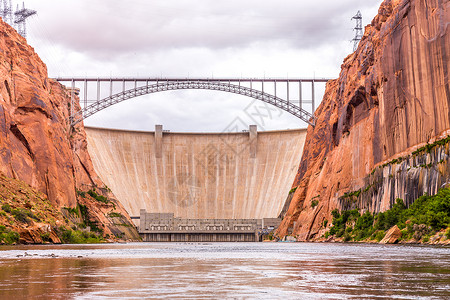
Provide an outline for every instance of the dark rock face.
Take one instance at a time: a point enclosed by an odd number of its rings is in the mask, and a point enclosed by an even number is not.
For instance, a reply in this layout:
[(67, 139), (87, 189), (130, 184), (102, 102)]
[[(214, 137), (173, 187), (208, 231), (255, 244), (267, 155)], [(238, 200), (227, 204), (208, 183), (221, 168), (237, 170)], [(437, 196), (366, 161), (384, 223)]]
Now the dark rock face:
[[(84, 191), (94, 187), (103, 187), (104, 185), (95, 172), (87, 150), (86, 138), (83, 123), (72, 130), (68, 123), (71, 97), (69, 91), (57, 82), (48, 78), (46, 66), (34, 51), (18, 33), (0, 19), (0, 172), (7, 177), (21, 180), (45, 195), (56, 208), (75, 207), (79, 200), (75, 189)], [(108, 208), (100, 209), (101, 205), (92, 201), (87, 204), (91, 212), (91, 219), (105, 226), (104, 230), (105, 234), (112, 234), (112, 231), (117, 231), (113, 222), (104, 216)], [(114, 199), (113, 195), (107, 195), (113, 199), (115, 209), (124, 215), (126, 220), (122, 222), (130, 226), (123, 230), (119, 230), (131, 237), (137, 238), (137, 232), (127, 228), (134, 228), (128, 215), (120, 204)]]
[(339, 197), (337, 203), (337, 208), (341, 210), (353, 209), (357, 208), (374, 212), (380, 212), (389, 209), (395, 202), (397, 198), (402, 198), (407, 206), (411, 205), (415, 199), (425, 194), (432, 195), (436, 194), (440, 188), (446, 187), (450, 186), (450, 168), (449, 161), (450, 157), (449, 138), (441, 145), (435, 145), (421, 151), (416, 151), (403, 157), (396, 158), (374, 169), (372, 173), (365, 177), (365, 184), (356, 195), (344, 197)]
[[(278, 233), (283, 236), (291, 227), (300, 240), (310, 239), (321, 235), (323, 219), (331, 220), (331, 210), (345, 206), (343, 199), (345, 195), (360, 190), (359, 194), (355, 195), (362, 207), (374, 211), (386, 210), (393, 203), (392, 199), (405, 197), (408, 201), (424, 192), (435, 192), (438, 185), (446, 182), (449, 172), (436, 165), (436, 161), (429, 161), (435, 165), (434, 179), (429, 180), (430, 168), (419, 167), (412, 171), (413, 159), (420, 160), (419, 155), (400, 164), (405, 170), (395, 173), (384, 168), (371, 175), (372, 170), (398, 157), (405, 157), (426, 143), (431, 143), (448, 135), (450, 126), (450, 102), (449, 73), (450, 37), (448, 33), (450, 21), (450, 1), (438, 0), (387, 0), (382, 3), (377, 16), (365, 29), (365, 33), (356, 52), (345, 58), (339, 78), (328, 83), (324, 98), (316, 113), (318, 118), (315, 128), (309, 127), (302, 159), (294, 186), (298, 186), (288, 211)], [(319, 206), (312, 208), (310, 204), (312, 198), (319, 201)], [(371, 192), (361, 193), (372, 183)], [(441, 159), (436, 156), (429, 159)]]

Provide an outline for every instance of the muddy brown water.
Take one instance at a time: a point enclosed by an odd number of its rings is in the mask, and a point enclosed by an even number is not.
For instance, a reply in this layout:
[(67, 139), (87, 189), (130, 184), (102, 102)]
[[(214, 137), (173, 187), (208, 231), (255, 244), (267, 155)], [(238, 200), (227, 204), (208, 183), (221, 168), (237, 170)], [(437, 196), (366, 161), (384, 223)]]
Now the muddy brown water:
[(0, 246), (0, 299), (228, 299), (450, 299), (450, 248), (422, 246), (307, 243), (133, 243), (127, 244), (76, 245)]

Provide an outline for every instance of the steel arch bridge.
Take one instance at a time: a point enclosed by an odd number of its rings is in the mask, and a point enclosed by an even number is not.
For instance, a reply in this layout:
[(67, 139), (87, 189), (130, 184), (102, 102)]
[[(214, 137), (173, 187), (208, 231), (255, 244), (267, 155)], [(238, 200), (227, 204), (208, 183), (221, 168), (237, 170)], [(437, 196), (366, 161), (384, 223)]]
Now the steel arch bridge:
[[(149, 94), (166, 91), (191, 89), (220, 91), (247, 96), (275, 106), (293, 115), (311, 125), (315, 127), (315, 84), (320, 83), (325, 83), (330, 79), (243, 79), (229, 78), (213, 79), (149, 78), (55, 78), (59, 82), (65, 84), (71, 91), (72, 99), (70, 117), (70, 125), (74, 126), (83, 120), (108, 107), (129, 99)], [(311, 99), (307, 100), (303, 99), (304, 83), (310, 83)], [(76, 96), (80, 97), (81, 110), (75, 111)], [(304, 108), (304, 104), (311, 105), (311, 112)], [(293, 90), (296, 90), (296, 98), (292, 98)], [(118, 83), (121, 87), (118, 91), (117, 87)], [(92, 92), (97, 96), (91, 97)]]

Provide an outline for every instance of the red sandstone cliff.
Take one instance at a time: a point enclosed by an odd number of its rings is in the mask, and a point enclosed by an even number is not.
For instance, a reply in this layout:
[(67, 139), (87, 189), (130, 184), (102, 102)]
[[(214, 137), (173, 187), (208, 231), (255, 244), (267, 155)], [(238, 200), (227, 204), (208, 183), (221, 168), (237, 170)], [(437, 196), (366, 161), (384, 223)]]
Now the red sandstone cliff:
[[(60, 209), (66, 207), (73, 208), (79, 203), (86, 206), (89, 222), (97, 223), (103, 230), (104, 234), (137, 238), (137, 233), (131, 225), (131, 220), (121, 205), (105, 187), (94, 171), (88, 152), (83, 124), (77, 125), (75, 129), (70, 129), (68, 122), (70, 107), (70, 93), (59, 83), (48, 78), (46, 66), (34, 51), (18, 33), (4, 22), (0, 20), (0, 173), (7, 177), (21, 180), (46, 196), (53, 206)], [(109, 203), (102, 203), (83, 193), (77, 191), (87, 191), (96, 187), (98, 192), (108, 197)], [(123, 215), (119, 227), (107, 214), (113, 211)]]
[[(409, 200), (425, 192), (435, 193), (439, 187), (449, 181), (450, 175), (448, 164), (449, 151), (448, 147), (429, 153), (410, 155), (418, 147), (447, 135), (450, 124), (450, 96), (449, 77), (450, 37), (448, 33), (450, 21), (450, 0), (386, 0), (381, 5), (378, 14), (368, 26), (356, 52), (350, 55), (344, 60), (339, 78), (328, 83), (324, 98), (316, 113), (317, 119), (315, 128), (309, 127), (301, 164), (294, 185), (297, 189), (278, 233), (281, 237), (291, 231), (302, 241), (320, 236), (325, 230), (322, 225), (325, 219), (331, 221), (331, 211), (335, 208), (343, 209), (347, 204), (372, 211), (383, 211), (389, 208), (397, 197)], [(319, 201), (317, 206), (311, 205), (312, 201)], [(437, 165), (437, 157), (444, 165)], [(397, 162), (396, 157), (404, 158)]]

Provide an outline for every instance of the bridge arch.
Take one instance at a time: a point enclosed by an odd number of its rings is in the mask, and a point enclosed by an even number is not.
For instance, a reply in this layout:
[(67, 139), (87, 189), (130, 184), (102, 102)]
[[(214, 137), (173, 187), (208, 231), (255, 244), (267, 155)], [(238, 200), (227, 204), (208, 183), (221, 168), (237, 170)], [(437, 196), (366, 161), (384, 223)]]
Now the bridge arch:
[[(312, 83), (313, 95), (312, 106), (314, 111), (314, 82), (326, 82), (328, 79), (310, 80), (279, 80), (288, 84), (288, 92), (290, 82), (296, 82), (300, 84), (300, 105), (297, 105), (287, 99), (280, 98), (276, 94), (276, 88), (277, 80), (272, 79), (254, 80), (256, 82), (262, 82), (262, 90), (252, 88), (252, 80), (242, 80), (242, 83), (250, 83), (250, 87), (241, 84), (241, 80), (198, 79), (187, 79), (183, 80), (179, 79), (172, 79), (134, 80), (135, 84), (135, 88), (125, 89), (125, 79), (64, 79), (60, 78), (56, 81), (64, 82), (71, 81), (72, 85), (72, 92), (76, 91), (74, 82), (84, 82), (86, 92), (87, 88), (87, 81), (97, 81), (97, 100), (92, 101), (89, 105), (85, 98), (84, 106), (81, 110), (75, 111), (71, 110), (70, 121), (71, 127), (96, 113), (106, 108), (126, 100), (141, 96), (159, 92), (190, 89), (195, 90), (209, 90), (226, 92), (246, 96), (275, 106), (295, 116), (309, 124), (315, 126), (315, 116), (301, 107), (301, 85), (302, 81), (307, 81)], [(106, 81), (111, 83), (109, 96), (100, 99), (100, 81)], [(264, 82), (271, 82), (275, 84), (275, 93), (273, 95), (264, 91)], [(123, 82), (123, 90), (116, 93), (112, 93), (112, 82)], [(147, 83), (142, 86), (137, 86), (137, 81), (144, 81)], [(71, 105), (72, 109), (76, 106)]]

